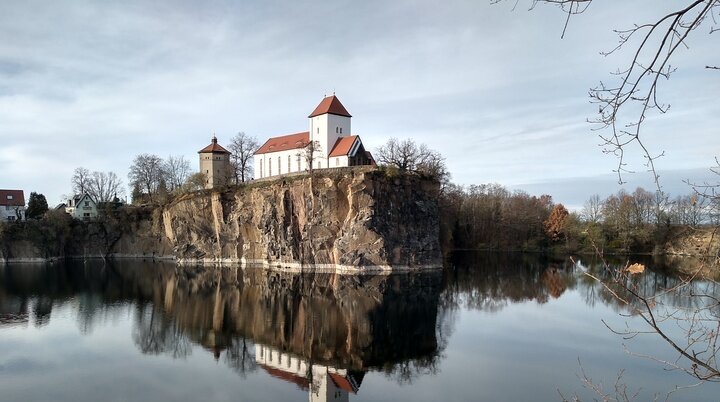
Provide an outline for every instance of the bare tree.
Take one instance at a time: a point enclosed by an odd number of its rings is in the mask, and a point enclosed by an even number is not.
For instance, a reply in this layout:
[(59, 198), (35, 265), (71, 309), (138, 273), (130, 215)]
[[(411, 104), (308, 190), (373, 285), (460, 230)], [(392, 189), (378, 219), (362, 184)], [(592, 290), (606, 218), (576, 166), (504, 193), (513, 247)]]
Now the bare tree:
[(91, 178), (91, 172), (87, 169), (83, 167), (77, 167), (74, 171), (71, 181), (72, 181), (72, 187), (74, 194), (84, 194), (88, 189), (88, 185)]
[(311, 174), (314, 169), (314, 162), (321, 158), (322, 148), (318, 141), (311, 141), (306, 144), (301, 153), (301, 155), (304, 159), (306, 163), (307, 169)]
[(586, 201), (583, 207), (581, 214), (582, 217), (585, 221), (593, 223), (599, 223), (602, 218), (602, 203), (599, 194), (594, 194)]
[(403, 172), (410, 172), (421, 173), (435, 178), (446, 185), (449, 180), (450, 176), (446, 166), (444, 157), (438, 152), (431, 149), (424, 144), (417, 145), (413, 140), (407, 139), (400, 141), (395, 138), (391, 138), (377, 150), (376, 156), (376, 160), (382, 165), (394, 167)]
[(180, 188), (186, 181), (190, 174), (190, 163), (182, 155), (178, 156), (169, 155), (163, 164), (163, 169), (167, 186), (169, 191), (174, 191)]
[[(720, 225), (720, 184), (717, 182), (713, 183), (707, 182), (692, 182), (688, 181), (687, 183), (692, 186), (698, 201), (699, 202), (706, 202), (707, 216), (710, 223), (717, 226)], [(720, 160), (716, 156), (715, 161), (715, 166), (711, 167), (710, 170), (720, 181)]]
[[(708, 27), (711, 34), (719, 30), (718, 25), (720, 21), (720, 0), (687, 0), (673, 12), (662, 14), (648, 22), (643, 22), (626, 29), (615, 30), (619, 40), (617, 46), (602, 54), (607, 56), (615, 53), (628, 46), (632, 46), (630, 60), (613, 74), (612, 82), (603, 82), (589, 91), (592, 101), (598, 104), (598, 116), (590, 121), (605, 131), (600, 136), (603, 142), (604, 152), (614, 154), (618, 159), (617, 172), (619, 182), (623, 183), (623, 173), (631, 171), (625, 163), (625, 150), (632, 145), (637, 145), (645, 158), (648, 169), (654, 174), (658, 190), (660, 187), (654, 161), (665, 152), (653, 153), (645, 144), (642, 129), (643, 123), (651, 112), (666, 113), (671, 105), (661, 102), (658, 90), (661, 79), (668, 79), (677, 68), (670, 63), (679, 48), (688, 46), (688, 36), (703, 26)], [(559, 7), (567, 14), (563, 36), (571, 16), (586, 12), (593, 0), (531, 0), (531, 9), (540, 4), (547, 4)], [(707, 65), (707, 69), (718, 71), (718, 66)], [(492, 0), (493, 4), (503, 0)]]
[(151, 201), (156, 201), (154, 196), (164, 181), (165, 173), (163, 169), (163, 161), (159, 156), (151, 154), (140, 154), (135, 157), (129, 171), (128, 178), (131, 185), (145, 192)]
[[(616, 300), (627, 307), (633, 316), (640, 317), (649, 328), (614, 328), (606, 324), (612, 331), (625, 337), (635, 337), (649, 334), (659, 335), (680, 357), (672, 360), (660, 360), (652, 356), (642, 356), (658, 361), (671, 369), (681, 370), (702, 381), (713, 382), (720, 382), (720, 367), (717, 362), (720, 355), (720, 319), (717, 314), (720, 301), (717, 287), (718, 283), (713, 281), (695, 281), (697, 274), (680, 280), (659, 292), (648, 295), (632, 276), (644, 274), (645, 268), (642, 264), (629, 264), (621, 269), (611, 269), (607, 263), (603, 261), (606, 271), (612, 275), (604, 281), (588, 273), (585, 274), (602, 283), (605, 290)], [(666, 301), (670, 298), (677, 300), (674, 305)], [(676, 332), (677, 327), (682, 331)]]
[(376, 159), (380, 164), (392, 166), (397, 168), (401, 171), (414, 171), (417, 165), (420, 157), (420, 151), (414, 141), (408, 139), (401, 141), (395, 138), (390, 138), (386, 143), (379, 148), (376, 153)]
[(124, 195), (124, 188), (122, 182), (114, 172), (105, 172), (95, 171), (91, 172), (87, 169), (83, 167), (79, 167), (74, 170), (73, 176), (71, 180), (74, 194), (88, 194), (95, 202), (107, 202), (111, 201), (116, 197), (120, 197)]
[(259, 145), (257, 139), (242, 132), (238, 132), (231, 140), (228, 148), (231, 152), (230, 160), (233, 171), (235, 183), (239, 183), (247, 181), (252, 177), (253, 171), (252, 159), (255, 151), (258, 149)]
[(114, 172), (104, 172), (94, 171), (91, 175), (86, 192), (97, 202), (109, 202), (118, 197), (124, 195), (123, 183)]

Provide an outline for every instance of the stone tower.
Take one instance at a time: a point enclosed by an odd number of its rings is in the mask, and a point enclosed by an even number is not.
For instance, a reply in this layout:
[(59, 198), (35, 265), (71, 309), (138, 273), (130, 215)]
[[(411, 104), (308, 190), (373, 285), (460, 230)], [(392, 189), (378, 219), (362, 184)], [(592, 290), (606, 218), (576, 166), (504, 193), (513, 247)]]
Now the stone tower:
[(230, 157), (231, 153), (217, 143), (217, 139), (214, 135), (210, 144), (198, 152), (199, 154), (199, 166), (200, 172), (205, 174), (207, 179), (205, 188), (209, 189), (229, 184), (232, 177), (232, 170), (230, 164)]

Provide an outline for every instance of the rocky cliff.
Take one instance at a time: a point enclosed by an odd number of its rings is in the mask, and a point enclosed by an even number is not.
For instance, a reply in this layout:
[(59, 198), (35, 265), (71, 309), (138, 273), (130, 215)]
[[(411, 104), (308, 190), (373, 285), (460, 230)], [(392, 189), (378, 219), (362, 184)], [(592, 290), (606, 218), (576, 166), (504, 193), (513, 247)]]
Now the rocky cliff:
[(349, 169), (345, 168), (254, 183), (221, 191), (205, 191), (184, 195), (160, 209), (127, 207), (109, 214), (97, 222), (86, 223), (72, 220), (61, 211), (51, 211), (44, 219), (0, 227), (0, 261), (44, 260), (68, 257), (171, 257), (182, 263), (239, 263), (260, 264), (291, 269), (305, 268), (347, 271), (439, 267), (441, 263), (437, 198), (438, 183), (415, 176), (403, 175), (388, 176), (385, 172), (368, 168)]
[(177, 200), (164, 208), (162, 216), (165, 237), (174, 245), (175, 254), (180, 262), (231, 262), (258, 263), (287, 268), (328, 268), (341, 270), (438, 267), (441, 263), (438, 229), (437, 183), (414, 176), (388, 176), (382, 171), (366, 169), (343, 169), (315, 175), (305, 175), (256, 183), (230, 191), (188, 195)]

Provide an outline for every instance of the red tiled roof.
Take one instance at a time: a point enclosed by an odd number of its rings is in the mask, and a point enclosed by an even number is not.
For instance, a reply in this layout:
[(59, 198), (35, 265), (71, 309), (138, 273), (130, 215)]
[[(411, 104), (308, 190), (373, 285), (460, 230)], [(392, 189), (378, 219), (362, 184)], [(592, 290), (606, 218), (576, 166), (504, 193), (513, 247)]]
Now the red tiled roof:
[(254, 154), (260, 154), (296, 149), (305, 147), (309, 142), (309, 132), (303, 132), (299, 133), (269, 138)]
[(358, 138), (357, 134), (345, 137), (342, 137), (337, 140), (330, 153), (328, 157), (334, 157), (347, 155), (351, 150), (353, 145)]
[(339, 100), (335, 95), (331, 95), (333, 96), (325, 97), (315, 109), (308, 117), (310, 118), (324, 114), (328, 113), (331, 114), (349, 117), (352, 117)]
[(197, 152), (200, 153), (224, 153), (228, 154), (232, 153), (228, 151), (217, 143), (217, 138), (213, 137), (212, 143), (201, 150)]
[(306, 378), (302, 377), (283, 371), (279, 369), (273, 368), (263, 364), (258, 364), (262, 368), (272, 376), (295, 384), (304, 389), (308, 389), (310, 384), (310, 380)]
[(25, 206), (24, 194), (22, 190), (14, 190), (0, 189), (0, 206)]
[(350, 393), (357, 393), (357, 388), (352, 385), (348, 379), (336, 373), (331, 372), (329, 375), (333, 382), (337, 387), (346, 391)]

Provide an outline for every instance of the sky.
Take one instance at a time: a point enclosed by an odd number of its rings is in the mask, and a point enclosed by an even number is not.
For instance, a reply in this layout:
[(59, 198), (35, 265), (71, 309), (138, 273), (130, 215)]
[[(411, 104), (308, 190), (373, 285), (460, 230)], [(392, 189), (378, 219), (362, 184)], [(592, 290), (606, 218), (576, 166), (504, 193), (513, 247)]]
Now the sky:
[[(613, 82), (612, 72), (627, 65), (630, 48), (608, 57), (599, 54), (616, 46), (614, 30), (654, 20), (681, 1), (594, 2), (585, 13), (572, 18), (562, 39), (565, 15), (556, 7), (540, 6), (528, 11), (529, 1), (492, 3), (488, 0), (300, 1), (74, 1), (52, 2), (27, 0), (0, 4), (0, 165), (0, 187), (44, 193), (52, 206), (62, 201), (62, 195), (71, 193), (71, 178), (74, 168), (116, 172), (127, 185), (127, 170), (136, 154), (184, 155), (197, 171), (197, 151), (207, 145), (214, 133), (222, 145), (240, 130), (263, 142), (269, 137), (307, 130), (307, 116), (324, 96), (335, 92), (352, 116), (353, 129), (371, 152), (392, 137), (424, 143), (444, 155), (455, 184), (497, 183), (534, 194), (550, 193), (555, 200), (575, 208), (595, 192), (604, 197), (618, 190), (615, 158), (602, 152), (597, 131), (586, 121), (595, 117), (599, 106), (589, 103), (588, 90), (602, 81)], [(684, 181), (714, 180), (707, 170), (720, 152), (719, 72), (703, 68), (708, 64), (720, 64), (708, 26), (694, 32), (672, 62), (678, 68), (670, 80), (660, 82), (660, 97), (672, 106), (667, 114), (650, 116), (645, 123), (643, 138), (652, 153), (666, 152), (657, 162), (663, 188), (670, 193), (690, 193)], [(625, 188), (652, 187), (639, 149), (629, 148), (627, 168), (638, 173), (623, 176)]]

